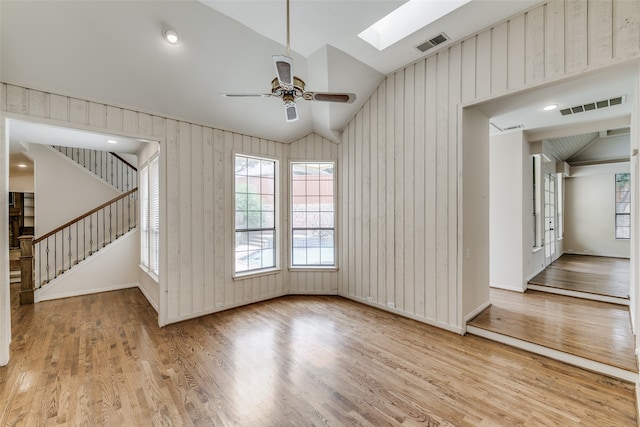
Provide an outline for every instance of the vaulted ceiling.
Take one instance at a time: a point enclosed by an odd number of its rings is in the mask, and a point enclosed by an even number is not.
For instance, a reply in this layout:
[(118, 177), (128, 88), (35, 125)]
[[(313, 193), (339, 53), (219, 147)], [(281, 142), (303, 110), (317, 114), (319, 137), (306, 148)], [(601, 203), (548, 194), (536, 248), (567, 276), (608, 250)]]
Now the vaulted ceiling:
[[(214, 127), (288, 143), (313, 131), (337, 142), (339, 132), (388, 73), (427, 55), (415, 47), (443, 31), (451, 40), (426, 53), (468, 36), (535, 4), (539, 0), (474, 0), (380, 52), (359, 38), (359, 33), (402, 4), (407, 0), (291, 0), (291, 43), (295, 74), (307, 82), (307, 90), (353, 92), (358, 96), (354, 105), (299, 101), (299, 121), (286, 124), (281, 100), (272, 98), (232, 99), (219, 97), (219, 93), (268, 93), (275, 74), (271, 56), (285, 53), (286, 35), (285, 0), (119, 1), (39, 1), (1, 0), (0, 5), (0, 81), (162, 114)], [(162, 39), (165, 28), (175, 28), (181, 36), (181, 43), (171, 46)]]

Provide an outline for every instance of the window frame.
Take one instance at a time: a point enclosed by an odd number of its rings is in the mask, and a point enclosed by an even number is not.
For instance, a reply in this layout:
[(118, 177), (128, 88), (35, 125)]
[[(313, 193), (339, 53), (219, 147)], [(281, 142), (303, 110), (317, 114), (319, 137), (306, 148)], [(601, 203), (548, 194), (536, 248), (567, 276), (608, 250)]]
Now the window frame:
[[(159, 280), (159, 274), (160, 260), (159, 256), (160, 236), (160, 223), (159, 219), (160, 215), (160, 175), (159, 152), (150, 157), (148, 161), (143, 164), (138, 174), (139, 180), (139, 186), (140, 238), (140, 267), (157, 281)], [(152, 184), (151, 175), (153, 167), (157, 175), (155, 184)], [(152, 200), (155, 191), (156, 197)], [(146, 255), (144, 252), (146, 248)]]
[[(233, 209), (232, 214), (233, 234), (231, 252), (232, 250), (232, 278), (235, 280), (267, 274), (277, 273), (281, 270), (280, 261), (280, 244), (281, 240), (280, 235), (281, 226), (280, 221), (280, 160), (276, 158), (262, 156), (251, 153), (239, 152), (234, 151), (232, 157), (232, 168), (233, 172), (232, 181)], [(268, 267), (237, 271), (237, 233), (244, 231), (238, 229), (236, 210), (236, 161), (238, 157), (244, 157), (261, 161), (266, 161), (273, 162), (274, 166), (274, 216), (273, 237), (274, 265)], [(260, 227), (259, 229), (251, 229), (247, 228), (244, 232), (250, 231), (272, 230)]]
[[(289, 226), (289, 269), (298, 271), (301, 270), (311, 271), (315, 270), (320, 271), (334, 271), (338, 269), (338, 235), (337, 182), (338, 167), (337, 160), (332, 159), (326, 160), (289, 160), (289, 213), (290, 217)], [(294, 165), (310, 165), (332, 164), (333, 168), (332, 181), (333, 224), (332, 228), (325, 227), (311, 228), (294, 227), (294, 205), (293, 200), (294, 194), (293, 185), (294, 187), (293, 170)], [(294, 264), (294, 235), (296, 230), (326, 230), (333, 230), (333, 264)]]
[[(631, 174), (627, 172), (623, 173), (615, 173), (614, 177), (614, 236), (615, 240), (620, 240), (622, 241), (629, 240), (631, 235), (631, 217), (630, 213), (631, 205)], [(619, 181), (618, 176), (622, 175), (628, 175), (628, 191), (623, 192), (629, 194), (629, 200), (626, 202), (619, 202), (618, 199), (619, 190), (618, 183)], [(618, 212), (618, 203), (629, 203), (629, 212)], [(618, 226), (618, 218), (628, 216), (629, 226)], [(629, 237), (618, 237), (618, 229), (621, 228), (629, 229)]]

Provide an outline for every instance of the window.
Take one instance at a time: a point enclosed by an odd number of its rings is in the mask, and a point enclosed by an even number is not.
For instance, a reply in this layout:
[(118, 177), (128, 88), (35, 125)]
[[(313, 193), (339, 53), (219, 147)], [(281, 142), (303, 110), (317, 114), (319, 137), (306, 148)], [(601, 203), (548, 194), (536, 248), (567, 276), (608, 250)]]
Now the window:
[(541, 155), (533, 155), (532, 158), (532, 223), (532, 237), (533, 247), (537, 248), (542, 246), (542, 219), (543, 219), (541, 214), (542, 206), (539, 195), (541, 190), (540, 182), (541, 172)]
[(142, 168), (139, 177), (140, 181), (139, 186), (140, 195), (141, 233), (141, 264), (157, 276), (159, 272), (159, 159), (157, 155), (148, 165)]
[(269, 159), (235, 155), (235, 273), (247, 273), (276, 268), (276, 226), (277, 222), (276, 213), (277, 197), (276, 193), (277, 167), (277, 161)]
[(335, 266), (335, 237), (334, 162), (291, 163), (291, 198), (292, 238), (291, 263), (292, 267), (324, 267)]
[(564, 237), (564, 177), (562, 173), (558, 173), (557, 176), (557, 236), (559, 239)]
[(630, 210), (631, 192), (630, 173), (615, 174), (615, 235), (616, 239), (630, 239)]

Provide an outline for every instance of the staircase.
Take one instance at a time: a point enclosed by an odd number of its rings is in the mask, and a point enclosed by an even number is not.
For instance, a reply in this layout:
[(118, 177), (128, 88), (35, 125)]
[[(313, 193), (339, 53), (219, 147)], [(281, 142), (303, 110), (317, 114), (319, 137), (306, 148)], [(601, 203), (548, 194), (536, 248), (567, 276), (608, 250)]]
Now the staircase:
[[(33, 239), (31, 251), (33, 255), (33, 285), (22, 281), (22, 290), (31, 285), (33, 291), (49, 283), (128, 233), (137, 227), (138, 215), (137, 169), (116, 153), (71, 147), (53, 146), (56, 151), (70, 159), (79, 166), (89, 171), (98, 179), (113, 187), (121, 194), (53, 230)], [(21, 274), (25, 278), (25, 271)]]

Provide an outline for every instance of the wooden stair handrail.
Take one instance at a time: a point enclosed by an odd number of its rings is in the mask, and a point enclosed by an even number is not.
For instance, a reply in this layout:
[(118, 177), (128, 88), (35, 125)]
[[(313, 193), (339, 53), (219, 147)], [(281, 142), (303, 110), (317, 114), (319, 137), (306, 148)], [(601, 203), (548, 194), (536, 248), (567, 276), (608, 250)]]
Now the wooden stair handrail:
[(44, 235), (34, 239), (33, 244), (38, 243), (47, 238), (61, 231), (71, 225), (81, 220), (122, 199), (127, 197), (132, 194), (138, 190), (137, 187), (124, 193), (105, 203), (80, 216), (49, 232)]
[(123, 158), (116, 153), (114, 152), (110, 152), (113, 156), (117, 158), (124, 163), (137, 172), (137, 168), (131, 164)]

